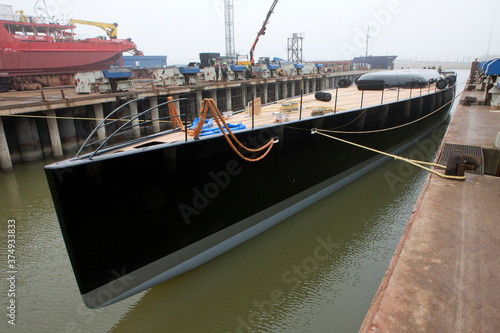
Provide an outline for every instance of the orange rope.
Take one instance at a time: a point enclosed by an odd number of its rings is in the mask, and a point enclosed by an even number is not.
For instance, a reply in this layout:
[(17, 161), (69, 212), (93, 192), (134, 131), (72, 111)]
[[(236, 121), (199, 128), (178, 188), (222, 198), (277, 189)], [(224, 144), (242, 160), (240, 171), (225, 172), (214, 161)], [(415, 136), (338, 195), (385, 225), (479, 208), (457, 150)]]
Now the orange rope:
[(199, 121), (197, 125), (194, 130), (190, 130), (190, 129), (187, 130), (189, 135), (194, 137), (195, 140), (199, 139), (198, 137), (201, 132), (202, 128), (203, 124), (204, 125), (208, 110), (208, 104), (207, 104), (205, 99), (204, 99), (201, 104), (200, 111)]
[[(171, 120), (173, 128), (174, 129), (178, 127), (183, 131), (185, 130), (184, 126), (182, 123), (182, 122), (178, 116), (177, 109), (176, 111), (175, 103), (169, 103), (168, 106), (170, 116), (172, 117)], [(169, 96), (168, 98), (167, 96), (167, 101), (173, 101), (173, 97)]]
[[(256, 149), (251, 149), (243, 145), (234, 135), (227, 125), (225, 121), (217, 107), (213, 99), (208, 99), (208, 103), (209, 103), (212, 114), (216, 114), (219, 116), (214, 116), (214, 120), (215, 119), (219, 128), (223, 134), (226, 140), (231, 147), (235, 153), (243, 159), (250, 162), (255, 162), (260, 160), (267, 156), (274, 144), (274, 139), (270, 139), (267, 143), (260, 147)], [(242, 148), (250, 152), (259, 152), (267, 148), (267, 150), (260, 156), (254, 159), (248, 158), (242, 155), (234, 145), (222, 127), (221, 122), (223, 123), (229, 134), (238, 145)]]
[[(213, 99), (203, 99), (201, 107), (199, 121), (195, 129), (193, 130), (188, 130), (188, 134), (193, 136), (196, 139), (198, 139), (198, 135), (200, 134), (207, 115), (209, 108), (216, 123), (224, 137), (234, 152), (243, 159), (250, 162), (255, 162), (260, 160), (267, 156), (274, 144), (274, 140), (270, 138), (269, 142), (258, 148), (254, 149), (249, 148), (243, 145), (234, 135), (227, 125), (222, 115), (218, 109)], [(267, 150), (260, 156), (256, 158), (249, 158), (242, 155), (238, 150), (232, 141), (231, 138), (242, 148), (250, 152), (260, 152), (267, 148)]]
[(208, 99), (209, 104), (212, 114), (217, 113), (219, 118), (218, 118), (214, 116), (214, 117), (221, 132), (225, 133), (218, 121), (222, 122), (222, 123), (227, 130), (232, 139), (243, 149), (244, 149), (250, 152), (259, 152), (263, 150), (268, 147), (268, 146), (273, 144), (274, 140), (270, 139), (267, 143), (260, 147), (256, 149), (252, 149), (245, 146), (237, 139), (227, 125), (227, 124), (221, 114), (216, 105), (214, 100), (212, 99)]

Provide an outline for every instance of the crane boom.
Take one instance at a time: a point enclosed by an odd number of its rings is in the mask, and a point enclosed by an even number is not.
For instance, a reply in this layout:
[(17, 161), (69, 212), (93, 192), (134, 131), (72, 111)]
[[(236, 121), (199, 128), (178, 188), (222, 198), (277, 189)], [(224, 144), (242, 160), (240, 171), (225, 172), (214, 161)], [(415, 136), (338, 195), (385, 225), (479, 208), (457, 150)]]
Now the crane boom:
[(274, 0), (273, 4), (271, 6), (270, 10), (269, 10), (261, 28), (258, 33), (256, 38), (250, 50), (250, 63), (253, 64), (254, 62), (253, 56), (256, 45), (260, 37), (260, 36), (265, 35), (265, 31), (271, 15), (273, 12), (278, 0)]
[(93, 26), (96, 26), (102, 28), (110, 38), (117, 38), (117, 28), (118, 24), (116, 23), (111, 24), (109, 23), (105, 23), (89, 21), (73, 19), (72, 18), (69, 22), (70, 25), (74, 25), (75, 23)]

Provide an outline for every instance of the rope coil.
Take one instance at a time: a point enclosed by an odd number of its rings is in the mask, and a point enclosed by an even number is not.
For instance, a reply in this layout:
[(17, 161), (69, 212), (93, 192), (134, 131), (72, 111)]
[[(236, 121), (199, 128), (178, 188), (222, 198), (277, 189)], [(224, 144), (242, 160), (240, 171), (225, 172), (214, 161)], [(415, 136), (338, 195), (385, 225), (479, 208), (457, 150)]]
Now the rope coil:
[[(196, 140), (201, 132), (201, 131), (209, 110), (211, 112), (214, 119), (222, 134), (234, 152), (241, 158), (250, 162), (257, 162), (267, 156), (274, 144), (274, 139), (272, 138), (266, 143), (258, 148), (255, 149), (249, 148), (242, 144), (235, 136), (228, 126), (224, 118), (217, 107), (213, 99), (203, 99), (200, 112), (200, 119), (195, 129), (193, 130), (188, 130), (188, 134)], [(249, 152), (257, 153), (264, 151), (267, 147), (267, 149), (261, 156), (254, 158), (249, 158), (242, 155), (233, 142), (233, 141), (241, 148)]]

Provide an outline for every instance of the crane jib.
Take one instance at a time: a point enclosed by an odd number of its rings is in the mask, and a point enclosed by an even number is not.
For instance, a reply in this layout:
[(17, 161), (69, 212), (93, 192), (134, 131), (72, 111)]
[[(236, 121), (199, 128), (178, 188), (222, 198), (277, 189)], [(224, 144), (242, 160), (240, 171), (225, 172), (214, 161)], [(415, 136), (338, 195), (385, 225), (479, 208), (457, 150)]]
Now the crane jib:
[(253, 64), (254, 62), (253, 56), (256, 45), (260, 37), (261, 36), (265, 34), (266, 26), (268, 24), (269, 20), (270, 17), (273, 12), (278, 0), (274, 0), (273, 4), (272, 4), (270, 9), (267, 14), (266, 17), (265, 21), (263, 23), (262, 27), (259, 31), (250, 51), (250, 63)]

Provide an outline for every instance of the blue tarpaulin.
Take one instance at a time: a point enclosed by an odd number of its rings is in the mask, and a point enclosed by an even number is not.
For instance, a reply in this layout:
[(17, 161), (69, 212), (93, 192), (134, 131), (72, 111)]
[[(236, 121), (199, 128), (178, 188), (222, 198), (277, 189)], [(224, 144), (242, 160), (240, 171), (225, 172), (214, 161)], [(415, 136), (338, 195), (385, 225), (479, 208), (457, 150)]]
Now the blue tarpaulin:
[(245, 71), (245, 66), (241, 65), (231, 65), (230, 67), (232, 71), (238, 71), (240, 72)]
[[(202, 127), (202, 128), (201, 132), (199, 136), (204, 136), (208, 135), (221, 133), (221, 132), (217, 125), (217, 127), (213, 127), (213, 119), (205, 119), (205, 123)], [(236, 124), (231, 124), (227, 123), (228, 128), (232, 131), (240, 130), (246, 128), (246, 126), (241, 123), (234, 125)], [(192, 126), (188, 128), (192, 130), (197, 126), (199, 122), (199, 118), (197, 118), (192, 122)], [(227, 130), (224, 131), (227, 133)]]
[[(205, 123), (202, 127), (202, 129), (204, 129), (209, 128), (213, 126), (213, 119), (205, 119)], [(188, 129), (194, 130), (198, 124), (200, 119), (198, 118), (197, 118), (192, 122), (192, 126)]]
[(181, 74), (195, 74), (200, 73), (200, 69), (197, 67), (179, 67), (179, 70)]
[(493, 59), (491, 60), (484, 61), (479, 64), (479, 69), (482, 71), (486, 71), (487, 66), (493, 61)]
[(102, 71), (105, 78), (120, 78), (125, 79), (123, 78), (128, 78), (132, 77), (132, 74), (130, 70), (120, 69), (115, 69), (111, 70), (104, 70)]
[(488, 64), (485, 70), (485, 74), (488, 75), (500, 75), (500, 59), (494, 59)]

